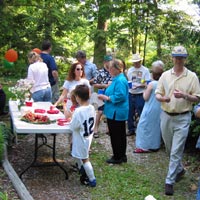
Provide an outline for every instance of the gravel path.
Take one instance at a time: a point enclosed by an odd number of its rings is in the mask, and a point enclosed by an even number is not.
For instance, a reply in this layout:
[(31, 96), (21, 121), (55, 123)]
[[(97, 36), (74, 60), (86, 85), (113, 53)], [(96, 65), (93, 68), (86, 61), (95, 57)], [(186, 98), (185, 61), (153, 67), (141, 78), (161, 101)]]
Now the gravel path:
[[(79, 179), (79, 174), (73, 169), (74, 161), (70, 154), (70, 147), (69, 143), (68, 136), (63, 134), (57, 135), (57, 147), (56, 149), (58, 161), (60, 162), (67, 171), (69, 175), (69, 179), (67, 181), (63, 172), (58, 166), (52, 167), (40, 167), (30, 168), (23, 176), (22, 180), (25, 185), (34, 199), (41, 200), (64, 200), (68, 199), (79, 200), (81, 195), (82, 200), (90, 199), (90, 188), (84, 187), (80, 184)], [(34, 141), (34, 135), (28, 135), (24, 136), (18, 136), (18, 144), (13, 144), (8, 150), (8, 154), (9, 160), (18, 175), (30, 164), (33, 159)], [(130, 136), (132, 137), (127, 137), (127, 152), (128, 162), (148, 165), (152, 161), (147, 154), (133, 154), (135, 136)], [(93, 140), (94, 143), (98, 143), (105, 147), (106, 152), (111, 155), (112, 149), (111, 151), (110, 141), (109, 137), (105, 134), (106, 130), (105, 124), (102, 120), (100, 127), (100, 138), (94, 139)], [(0, 186), (7, 185), (7, 188), (0, 188), (0, 189), (4, 191), (8, 191), (10, 199), (14, 199), (18, 200), (17, 195), (10, 183), (4, 172), (3, 180), (0, 181)], [(49, 155), (51, 155), (51, 149), (44, 147), (39, 150), (39, 161), (46, 162), (52, 161)], [(159, 151), (152, 155), (156, 161), (158, 159), (162, 166), (166, 166), (166, 159), (159, 159), (162, 158), (167, 158), (163, 147)], [(48, 136), (48, 142), (52, 143), (52, 136)], [(99, 150), (92, 147), (91, 152)], [(0, 172), (3, 171), (0, 167)]]

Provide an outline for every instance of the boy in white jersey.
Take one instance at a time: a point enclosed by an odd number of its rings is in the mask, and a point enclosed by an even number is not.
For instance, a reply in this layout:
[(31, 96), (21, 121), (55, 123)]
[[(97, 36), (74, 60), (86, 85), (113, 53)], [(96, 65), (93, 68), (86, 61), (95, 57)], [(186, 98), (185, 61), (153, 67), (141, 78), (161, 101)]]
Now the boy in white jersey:
[(96, 177), (95, 179), (93, 168), (89, 159), (89, 151), (91, 144), (93, 136), (95, 123), (96, 114), (95, 110), (93, 106), (89, 104), (89, 100), (90, 96), (89, 87), (85, 85), (77, 85), (74, 91), (74, 94), (79, 105), (79, 107), (75, 109), (74, 113), (73, 114), (70, 126), (70, 128), (72, 132), (72, 156), (77, 159), (76, 160), (81, 175), (80, 180), (82, 184), (88, 185), (92, 187), (96, 187)]

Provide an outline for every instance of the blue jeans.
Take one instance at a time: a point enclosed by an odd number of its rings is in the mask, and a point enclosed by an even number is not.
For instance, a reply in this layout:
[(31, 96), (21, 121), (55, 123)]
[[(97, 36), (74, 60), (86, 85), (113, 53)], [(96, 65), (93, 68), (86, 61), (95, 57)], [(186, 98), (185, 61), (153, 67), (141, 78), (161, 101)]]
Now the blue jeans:
[(133, 94), (129, 93), (129, 107), (128, 124), (128, 129), (130, 132), (134, 132), (136, 128), (135, 121), (134, 117), (136, 113), (137, 112), (139, 116), (141, 115), (143, 107), (144, 107), (144, 102), (145, 102), (143, 98), (143, 94), (142, 93), (140, 94)]
[(42, 101), (47, 102), (51, 102), (52, 98), (52, 94), (51, 89), (49, 86), (48, 88), (34, 92), (32, 95), (32, 97), (34, 101), (35, 102)]

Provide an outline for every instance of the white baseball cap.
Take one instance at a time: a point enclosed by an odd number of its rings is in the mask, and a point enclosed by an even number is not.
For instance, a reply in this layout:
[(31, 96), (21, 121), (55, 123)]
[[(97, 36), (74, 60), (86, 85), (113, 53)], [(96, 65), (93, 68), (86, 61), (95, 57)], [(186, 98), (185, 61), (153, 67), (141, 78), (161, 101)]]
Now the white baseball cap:
[(187, 50), (182, 46), (178, 46), (174, 47), (174, 49), (172, 51), (172, 55), (171, 53), (172, 57), (185, 57), (185, 59), (188, 55)]

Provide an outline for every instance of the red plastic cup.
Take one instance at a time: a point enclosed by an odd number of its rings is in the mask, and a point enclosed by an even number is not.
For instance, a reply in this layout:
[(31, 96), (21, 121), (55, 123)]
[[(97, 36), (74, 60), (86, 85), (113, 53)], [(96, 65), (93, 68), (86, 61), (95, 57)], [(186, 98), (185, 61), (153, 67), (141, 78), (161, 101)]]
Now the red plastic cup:
[(31, 107), (32, 107), (33, 102), (31, 101), (26, 101), (25, 104), (26, 106)]
[(54, 108), (54, 106), (50, 106), (50, 110), (53, 110)]

